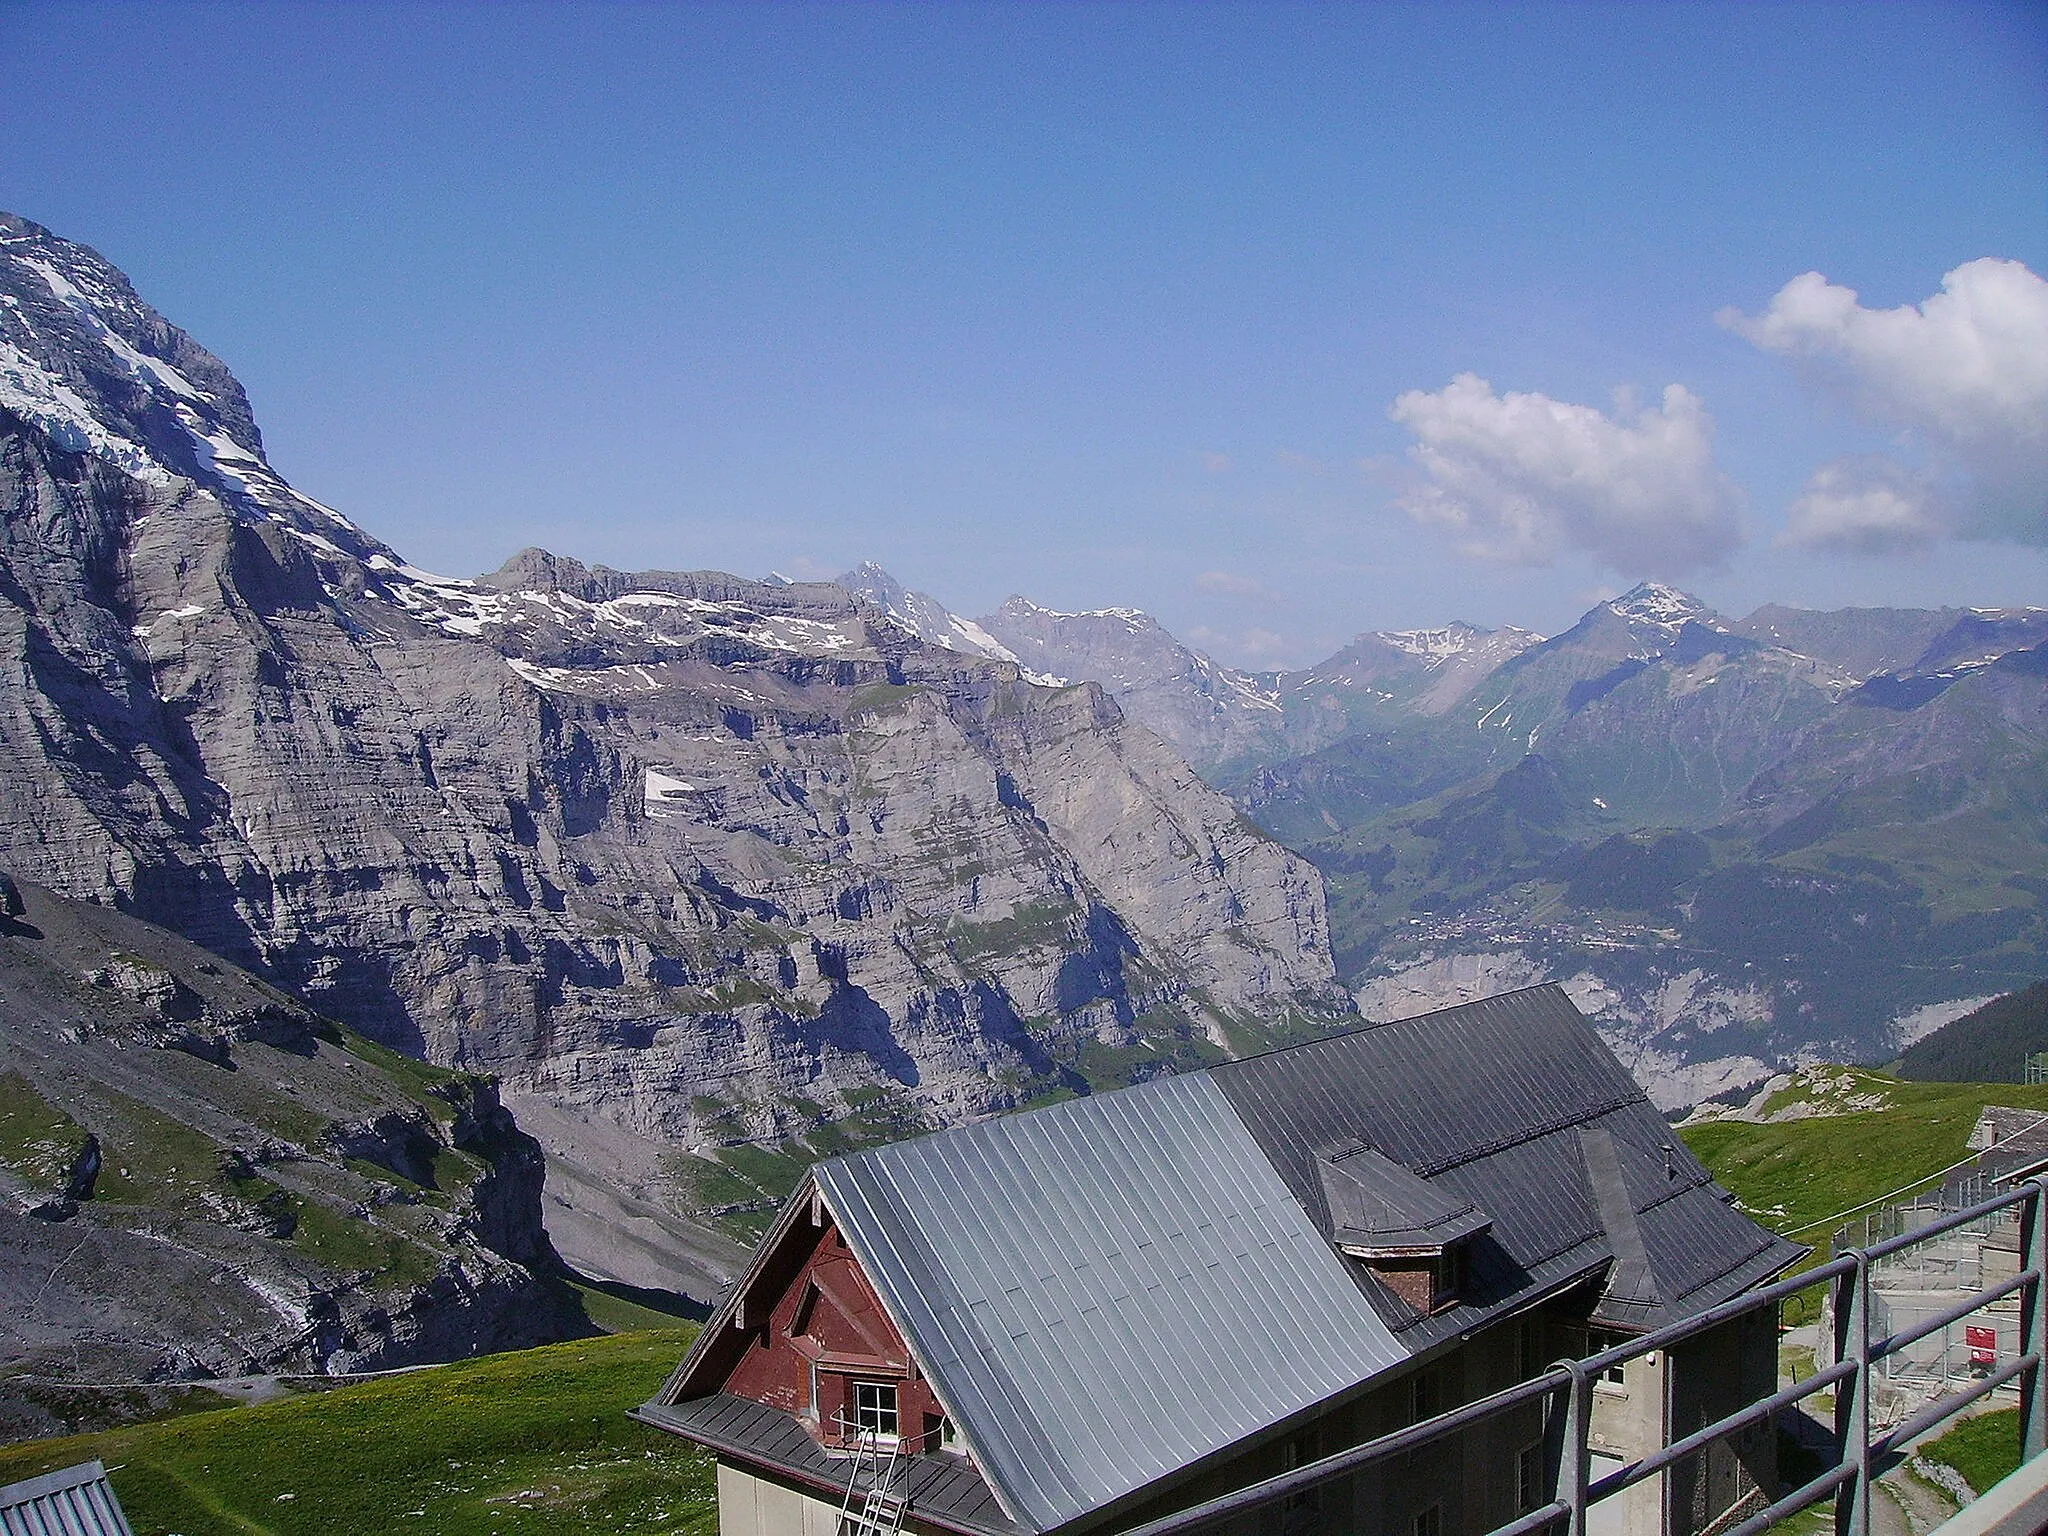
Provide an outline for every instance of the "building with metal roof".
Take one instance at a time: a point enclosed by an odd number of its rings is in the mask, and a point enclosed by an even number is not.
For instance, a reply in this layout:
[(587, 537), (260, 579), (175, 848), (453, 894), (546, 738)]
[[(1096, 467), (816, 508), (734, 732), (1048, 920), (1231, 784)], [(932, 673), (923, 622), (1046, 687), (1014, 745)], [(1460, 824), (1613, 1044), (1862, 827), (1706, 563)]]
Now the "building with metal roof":
[(134, 1536), (111, 1486), (102, 1463), (96, 1460), (0, 1488), (0, 1536)]
[[(1559, 988), (1529, 990), (820, 1162), (792, 1196), (741, 1279), (642, 1418), (718, 1452), (723, 1536), (904, 1528), (992, 1536), (1115, 1530), (1398, 1427), (1631, 1333), (1689, 1316), (1780, 1273), (1803, 1252), (1737, 1212)], [(1363, 1479), (1347, 1493), (1289, 1507), (1285, 1529), (1449, 1535), (1510, 1520), (1532, 1495), (1542, 1424), (1501, 1424), (1457, 1454)], [(1678, 1491), (1647, 1484), (1630, 1517), (1637, 1530), (1689, 1530), (1769, 1480), (1750, 1458)], [(1603, 1384), (1614, 1451), (1627, 1455), (1670, 1428), (1678, 1363), (1637, 1362), (1638, 1379)], [(1741, 1339), (1712, 1349), (1715, 1371), (1774, 1381), (1775, 1342)]]

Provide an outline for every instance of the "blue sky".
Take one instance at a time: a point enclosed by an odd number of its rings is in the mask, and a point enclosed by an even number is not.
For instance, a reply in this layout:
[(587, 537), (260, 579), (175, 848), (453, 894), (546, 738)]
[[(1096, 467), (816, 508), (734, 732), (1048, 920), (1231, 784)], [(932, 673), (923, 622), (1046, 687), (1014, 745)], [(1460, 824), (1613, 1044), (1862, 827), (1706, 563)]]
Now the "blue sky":
[(1362, 629), (1465, 619), (1557, 630), (1600, 594), (1662, 575), (1722, 606), (2048, 602), (2048, 394), (2031, 367), (2048, 273), (2048, 7), (2033, 5), (679, 6), (97, 5), (0, 0), (0, 205), (97, 247), (244, 380), (278, 468), (426, 567), (470, 574), (531, 543), (611, 565), (827, 575), (870, 557), (971, 615), (1018, 591), (1057, 608), (1137, 604), (1233, 663), (1308, 663)]

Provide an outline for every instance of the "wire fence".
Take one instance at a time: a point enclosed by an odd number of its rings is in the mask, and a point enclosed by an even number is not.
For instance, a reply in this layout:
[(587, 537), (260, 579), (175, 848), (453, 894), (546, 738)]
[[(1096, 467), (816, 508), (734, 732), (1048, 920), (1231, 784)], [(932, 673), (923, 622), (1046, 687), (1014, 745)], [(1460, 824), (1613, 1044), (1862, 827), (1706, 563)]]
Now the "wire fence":
[[(2018, 1275), (2023, 1242), (2019, 1208), (2009, 1207), (1971, 1218), (1963, 1216), (1997, 1191), (1990, 1177), (1979, 1173), (1841, 1226), (1832, 1237), (1832, 1252), (1845, 1252), (1913, 1239), (1872, 1264), (1872, 1324), (1885, 1333), (1901, 1332), (1953, 1309), (1958, 1301)], [(1916, 1404), (1983, 1377), (2021, 1355), (2021, 1313), (2017, 1295), (2009, 1295), (1922, 1336), (1882, 1360), (1878, 1374), (1890, 1389), (1879, 1409), (1880, 1422), (1896, 1421)]]

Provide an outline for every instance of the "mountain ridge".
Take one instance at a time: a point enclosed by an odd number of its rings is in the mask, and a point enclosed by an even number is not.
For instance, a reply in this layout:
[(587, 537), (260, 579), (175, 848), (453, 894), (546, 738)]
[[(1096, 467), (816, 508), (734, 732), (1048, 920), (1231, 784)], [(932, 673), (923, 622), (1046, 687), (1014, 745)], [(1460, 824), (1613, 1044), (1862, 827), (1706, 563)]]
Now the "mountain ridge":
[[(1333, 978), (1321, 881), (1311, 866), (1267, 838), (1097, 685), (1039, 686), (1015, 663), (929, 646), (870, 602), (829, 583), (772, 584), (714, 572), (621, 573), (535, 550), (476, 580), (421, 570), (276, 478), (225, 406), (209, 418), (163, 373), (130, 362), (79, 315), (133, 293), (90, 254), (15, 220), (0, 251), (0, 330), (17, 392), (45, 377), (71, 381), (63, 421), (0, 412), (0, 791), (25, 812), (0, 829), (0, 860), (54, 889), (161, 920), (394, 1048), (505, 1078), (508, 1096), (591, 1127), (584, 1180), (686, 1215), (704, 1205), (702, 1160), (859, 1116), (905, 1128), (957, 1120), (1310, 1032), (1351, 1015)], [(125, 310), (101, 327), (132, 351), (177, 349), (166, 321)], [(234, 441), (239, 459), (197, 453), (207, 431)], [(78, 305), (47, 281), (59, 259)], [(604, 1276), (606, 1253), (569, 1257)]]

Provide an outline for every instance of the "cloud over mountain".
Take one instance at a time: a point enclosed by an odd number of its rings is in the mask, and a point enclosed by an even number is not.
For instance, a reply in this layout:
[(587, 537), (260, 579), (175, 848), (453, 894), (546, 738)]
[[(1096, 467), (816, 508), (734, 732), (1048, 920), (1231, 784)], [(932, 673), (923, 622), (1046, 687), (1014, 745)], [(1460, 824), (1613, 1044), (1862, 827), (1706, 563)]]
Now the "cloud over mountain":
[[(1984, 258), (1957, 267), (1944, 277), (1941, 291), (1919, 304), (1875, 311), (1860, 304), (1857, 292), (1810, 271), (1788, 282), (1757, 317), (1724, 309), (1719, 322), (1762, 350), (1788, 358), (1820, 384), (1844, 394), (1866, 420), (1904, 429), (1928, 451), (1936, 469), (1955, 484), (1950, 521), (1956, 533), (2048, 544), (2048, 284), (2019, 261)], [(1794, 526), (1823, 526), (1829, 513), (1799, 510), (1841, 499), (1845, 472), (1834, 465), (1818, 473), (1794, 509)], [(1900, 517), (1899, 506), (1880, 507), (1910, 472), (1898, 469), (1875, 476), (1866, 464), (1862, 497), (1878, 522)], [(1932, 503), (1924, 498), (1918, 521), (1933, 530)]]
[(1585, 552), (1625, 576), (1670, 576), (1714, 565), (1739, 546), (1741, 493), (1713, 465), (1711, 419), (1698, 398), (1680, 384), (1669, 385), (1656, 408), (1643, 408), (1626, 392), (1618, 393), (1614, 415), (1535, 392), (1496, 394), (1489, 382), (1467, 372), (1436, 393), (1411, 390), (1398, 397), (1389, 414), (1416, 436), (1409, 455), (1421, 476), (1397, 501), (1417, 521), (1445, 528), (1464, 554), (1516, 564), (1546, 565), (1564, 551)]
[(1925, 549), (1949, 532), (1947, 514), (1931, 478), (1879, 454), (1839, 458), (1817, 470), (1790, 509), (1789, 521), (1778, 542), (1789, 546), (1872, 555), (1908, 553)]

